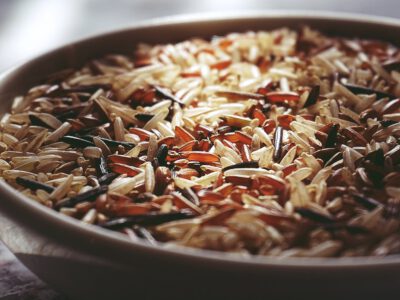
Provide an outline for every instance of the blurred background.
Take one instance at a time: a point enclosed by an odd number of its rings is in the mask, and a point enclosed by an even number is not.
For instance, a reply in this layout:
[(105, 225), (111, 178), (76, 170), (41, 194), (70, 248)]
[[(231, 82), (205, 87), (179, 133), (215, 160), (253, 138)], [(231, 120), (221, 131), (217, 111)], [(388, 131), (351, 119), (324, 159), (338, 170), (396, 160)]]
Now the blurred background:
[(18, 62), (36, 54), (77, 39), (93, 34), (132, 25), (139, 21), (151, 18), (178, 14), (208, 12), (236, 12), (246, 10), (263, 10), (280, 9), (323, 10), (353, 12), (394, 17), (399, 17), (400, 0), (306, 0), (302, 1), (296, 0), (206, 0), (106, 0), (0, 0), (0, 71)]

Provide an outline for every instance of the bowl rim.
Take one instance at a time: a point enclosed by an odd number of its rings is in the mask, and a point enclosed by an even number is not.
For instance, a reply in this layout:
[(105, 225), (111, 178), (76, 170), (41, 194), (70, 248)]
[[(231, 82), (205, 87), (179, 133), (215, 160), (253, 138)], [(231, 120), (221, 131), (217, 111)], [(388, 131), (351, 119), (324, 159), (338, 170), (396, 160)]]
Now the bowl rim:
[[(68, 229), (70, 233), (76, 234), (76, 239), (70, 237), (68, 244), (76, 243), (79, 238), (86, 237), (99, 243), (112, 244), (114, 250), (123, 249), (131, 250), (133, 254), (138, 251), (164, 258), (172, 257), (185, 259), (200, 262), (213, 262), (234, 264), (240, 267), (256, 267), (312, 268), (344, 269), (357, 267), (362, 268), (395, 266), (400, 264), (400, 255), (392, 255), (384, 257), (355, 257), (333, 258), (305, 257), (276, 257), (256, 255), (252, 256), (245, 256), (237, 254), (184, 247), (167, 247), (162, 243), (151, 245), (141, 240), (133, 241), (123, 234), (102, 228), (98, 226), (84, 224), (80, 221), (62, 214), (44, 206), (24, 195), (2, 180), (0, 180), (0, 194), (2, 194), (0, 205), (4, 207), (6, 202), (17, 211), (26, 213), (28, 217), (41, 219), (45, 223), (53, 225), (58, 230)], [(22, 67), (29, 62), (33, 61), (66, 48), (94, 39), (103, 38), (128, 31), (144, 28), (166, 27), (181, 24), (199, 24), (211, 21), (222, 21), (252, 19), (269, 19), (274, 18), (316, 20), (350, 21), (363, 24), (395, 26), (400, 28), (400, 19), (351, 13), (319, 11), (285, 10), (275, 10), (273, 11), (253, 11), (226, 13), (200, 13), (179, 15), (157, 18), (139, 22), (130, 26), (84, 37), (47, 51), (18, 63), (14, 66), (7, 69), (0, 74), (0, 87), (5, 78)]]

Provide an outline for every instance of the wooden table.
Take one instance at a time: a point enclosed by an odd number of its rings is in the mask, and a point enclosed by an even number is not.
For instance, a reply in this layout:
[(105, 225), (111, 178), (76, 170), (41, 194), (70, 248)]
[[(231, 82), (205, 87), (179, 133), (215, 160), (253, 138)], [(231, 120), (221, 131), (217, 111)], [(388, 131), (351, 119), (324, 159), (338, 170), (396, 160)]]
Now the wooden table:
[(65, 300), (68, 299), (53, 290), (40, 280), (20, 263), (15, 257), (4, 245), (0, 240), (0, 299), (5, 300), (29, 300), (33, 299), (48, 300)]

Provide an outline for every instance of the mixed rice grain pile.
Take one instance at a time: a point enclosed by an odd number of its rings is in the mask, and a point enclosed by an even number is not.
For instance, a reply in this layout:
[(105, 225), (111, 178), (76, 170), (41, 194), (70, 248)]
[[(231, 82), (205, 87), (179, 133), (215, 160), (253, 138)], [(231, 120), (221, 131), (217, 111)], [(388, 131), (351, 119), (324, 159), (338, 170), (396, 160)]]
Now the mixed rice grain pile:
[(27, 94), (16, 98), (9, 113), (1, 119), (0, 172), (2, 179), (35, 201), (82, 221), (125, 233), (133, 239), (143, 239), (150, 243), (162, 242), (212, 250), (273, 256), (382, 256), (400, 252), (400, 98), (400, 50), (392, 45), (379, 41), (328, 37), (306, 27), (298, 31), (286, 29), (231, 34), (206, 40), (194, 39), (167, 45), (139, 45), (133, 56), (111, 55), (90, 61), (81, 70), (66, 70), (50, 76), (44, 84), (30, 89)]

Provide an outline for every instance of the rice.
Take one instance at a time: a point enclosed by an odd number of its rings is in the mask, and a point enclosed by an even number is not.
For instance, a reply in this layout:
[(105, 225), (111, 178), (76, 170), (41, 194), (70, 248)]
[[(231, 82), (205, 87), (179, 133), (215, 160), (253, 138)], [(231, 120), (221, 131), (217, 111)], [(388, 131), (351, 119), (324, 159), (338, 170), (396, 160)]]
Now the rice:
[(271, 31), (233, 33), (206, 40), (196, 38), (169, 45), (138, 45), (133, 56), (110, 55), (90, 61), (81, 68), (68, 72), (15, 98), (10, 111), (0, 120), (0, 176), (9, 184), (34, 200), (80, 221), (124, 233), (133, 240), (142, 239), (151, 244), (163, 243), (235, 253), (286, 257), (299, 256), (311, 257), (380, 256), (400, 253), (400, 144), (400, 90), (399, 49), (385, 42), (325, 36), (316, 30), (305, 27), (298, 30), (283, 28)]

